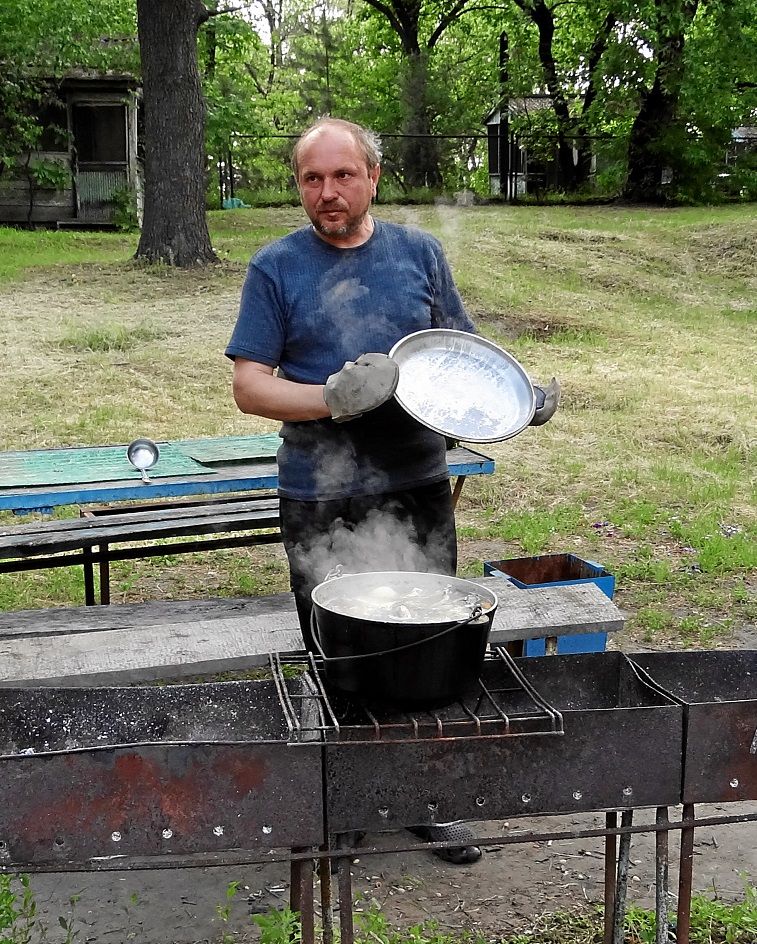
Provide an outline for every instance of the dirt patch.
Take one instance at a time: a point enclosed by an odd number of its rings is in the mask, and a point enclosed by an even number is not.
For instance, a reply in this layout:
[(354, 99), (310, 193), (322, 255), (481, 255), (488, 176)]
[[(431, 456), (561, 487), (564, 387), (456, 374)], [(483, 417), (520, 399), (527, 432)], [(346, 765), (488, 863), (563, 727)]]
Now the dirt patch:
[[(471, 310), (471, 316), (476, 324), (487, 326), (498, 338), (502, 342), (524, 338), (533, 341), (548, 342), (556, 338), (563, 338), (567, 334), (576, 330), (570, 321), (562, 321), (555, 318), (554, 314), (540, 313), (531, 311), (527, 314), (512, 312), (494, 312), (480, 308)], [(597, 330), (583, 323), (580, 328), (583, 333), (596, 334)]]
[[(585, 906), (603, 899), (604, 842), (601, 838), (490, 845), (479, 863), (472, 866), (451, 866), (422, 851), (372, 855), (360, 850), (353, 864), (353, 889), (363, 910), (376, 901), (391, 924), (405, 927), (431, 919), (446, 929), (474, 929), (492, 938), (527, 926), (535, 914)], [(250, 928), (252, 914), (286, 907), (290, 878), (285, 864), (206, 869), (153, 870), (140, 872), (39, 875), (32, 878), (42, 919), (50, 926), (52, 943), (65, 939), (57, 919), (70, 913), (69, 897), (79, 895), (73, 916), (83, 942), (138, 941), (142, 944), (184, 944), (219, 941), (223, 931), (237, 931), (244, 942), (258, 937)], [(694, 886), (697, 891), (735, 901), (743, 894), (745, 876), (757, 876), (757, 823), (700, 828), (695, 835)], [(484, 822), (474, 826), (479, 836), (495, 839), (519, 832), (566, 831), (604, 827), (604, 814)], [(654, 840), (651, 833), (633, 837), (628, 900), (644, 907), (654, 907)], [(699, 817), (757, 812), (757, 804), (697, 807)], [(678, 835), (672, 832), (670, 842), (672, 910), (677, 888)], [(232, 901), (229, 923), (221, 922), (216, 906), (226, 904), (226, 890), (230, 882), (239, 882), (239, 891)], [(646, 810), (636, 816), (636, 823), (651, 823), (654, 813)], [(367, 836), (363, 848), (381, 841), (380, 836)], [(679, 819), (680, 810), (674, 810), (670, 818)], [(412, 841), (406, 833), (397, 838)]]
[(571, 243), (580, 245), (582, 244), (601, 245), (611, 243), (618, 243), (622, 241), (621, 237), (615, 234), (603, 233), (599, 233), (595, 231), (578, 229), (579, 230), (541, 230), (536, 234), (538, 238), (550, 241)]
[(724, 230), (715, 227), (692, 232), (687, 248), (688, 253), (694, 256), (703, 264), (722, 272), (726, 271), (749, 278), (754, 278), (754, 248), (757, 243), (757, 226), (752, 222), (735, 231)]

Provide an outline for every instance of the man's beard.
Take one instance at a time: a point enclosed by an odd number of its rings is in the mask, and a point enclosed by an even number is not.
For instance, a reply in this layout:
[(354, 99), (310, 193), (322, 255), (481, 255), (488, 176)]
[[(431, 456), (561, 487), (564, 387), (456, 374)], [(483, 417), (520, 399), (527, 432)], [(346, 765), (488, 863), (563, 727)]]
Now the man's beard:
[(320, 233), (325, 236), (334, 237), (334, 236), (341, 237), (350, 236), (357, 232), (367, 216), (367, 209), (363, 214), (358, 217), (354, 217), (348, 218), (345, 222), (338, 224), (330, 224), (324, 221), (317, 215), (313, 223), (314, 228)]

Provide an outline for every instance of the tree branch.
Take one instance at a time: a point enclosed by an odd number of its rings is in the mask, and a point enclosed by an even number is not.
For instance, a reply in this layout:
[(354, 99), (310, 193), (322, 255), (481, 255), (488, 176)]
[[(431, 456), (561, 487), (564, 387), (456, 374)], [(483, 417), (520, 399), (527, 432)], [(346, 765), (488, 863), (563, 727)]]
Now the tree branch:
[(247, 5), (241, 4), (243, 5), (228, 7), (222, 9), (205, 7), (205, 15), (201, 16), (200, 22), (203, 23), (212, 18), (218, 16), (240, 12), (247, 9)]
[(253, 67), (249, 62), (245, 62), (244, 67), (251, 78), (258, 92), (264, 99), (268, 93), (260, 81)]
[(597, 88), (594, 79), (595, 73), (608, 44), (609, 38), (616, 24), (617, 19), (614, 13), (609, 11), (596, 34), (587, 58), (587, 67), (588, 71), (587, 86), (582, 105), (582, 116), (587, 114), (597, 95)]
[(451, 23), (459, 19), (463, 12), (468, 0), (457, 0), (451, 10), (441, 18), (439, 23), (436, 28), (432, 33), (427, 43), (427, 48), (432, 49), (436, 44), (443, 33)]
[(379, 0), (365, 0), (366, 3), (385, 16), (389, 21), (395, 32), (401, 37), (404, 35), (403, 26), (393, 9)]

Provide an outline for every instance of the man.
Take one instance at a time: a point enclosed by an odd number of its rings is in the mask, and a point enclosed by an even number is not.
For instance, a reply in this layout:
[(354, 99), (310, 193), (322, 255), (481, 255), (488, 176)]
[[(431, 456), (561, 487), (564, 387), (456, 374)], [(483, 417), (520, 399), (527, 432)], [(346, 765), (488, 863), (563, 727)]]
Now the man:
[[(393, 399), (398, 377), (397, 367), (386, 355), (397, 341), (416, 330), (437, 327), (474, 331), (438, 241), (422, 231), (376, 220), (368, 213), (380, 176), (380, 143), (373, 133), (350, 122), (328, 118), (318, 121), (303, 133), (293, 150), (292, 165), (304, 210), (312, 223), (262, 249), (251, 261), (242, 294), (239, 317), (226, 353), (234, 362), (233, 390), (237, 405), (244, 412), (283, 421), (278, 459), (281, 527), (303, 639), (312, 650), (310, 591), (339, 563), (349, 571), (413, 570), (455, 574), (457, 559), (455, 526), (444, 439), (410, 417)], [(442, 857), (455, 862), (475, 862), (481, 854), (468, 827), (457, 824), (424, 831), (429, 841), (461, 841), (460, 849), (445, 850)]]

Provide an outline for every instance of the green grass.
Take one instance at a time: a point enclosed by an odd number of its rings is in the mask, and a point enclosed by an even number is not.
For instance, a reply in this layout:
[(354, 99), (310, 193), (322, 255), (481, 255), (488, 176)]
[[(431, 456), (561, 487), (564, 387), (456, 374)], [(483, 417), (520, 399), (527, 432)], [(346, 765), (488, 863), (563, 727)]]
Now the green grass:
[(148, 324), (144, 323), (131, 327), (115, 324), (103, 324), (87, 328), (73, 326), (57, 341), (61, 348), (80, 353), (126, 352), (142, 344), (166, 338), (169, 334), (163, 330), (156, 330)]
[[(66, 267), (84, 264), (88, 266), (126, 262), (134, 254), (136, 243), (134, 235), (108, 232), (82, 232), (47, 230), (28, 230), (9, 227), (0, 227), (0, 284), (7, 280), (23, 277), (29, 270)], [(75, 275), (69, 273), (68, 278), (75, 279)]]
[[(630, 613), (630, 639), (650, 636), (680, 645), (727, 641), (730, 632), (754, 622), (755, 515), (755, 357), (757, 215), (751, 206), (665, 210), (604, 207), (380, 206), (376, 216), (427, 228), (442, 240), (466, 302), (482, 332), (512, 352), (535, 380), (561, 379), (564, 401), (553, 422), (503, 443), (480, 447), (498, 462), (495, 476), (468, 479), (458, 510), (461, 573), (481, 573), (481, 560), (570, 551), (599, 561), (616, 574), (619, 603)], [(0, 448), (125, 442), (137, 435), (171, 439), (270, 431), (278, 425), (238, 414), (230, 394), (230, 368), (222, 353), (235, 319), (246, 262), (257, 248), (303, 223), (302, 211), (286, 207), (210, 212), (207, 218), (220, 265), (190, 272), (134, 264), (137, 234), (0, 230), (0, 338), (7, 362), (0, 398)], [(270, 592), (287, 587), (283, 557), (270, 547), (252, 560), (241, 553), (133, 563), (116, 572), (121, 600), (171, 595)], [(4, 607), (65, 603), (67, 592), (55, 573), (20, 579), (0, 596)], [(668, 615), (661, 629), (648, 610)], [(81, 598), (72, 582), (72, 602)]]

